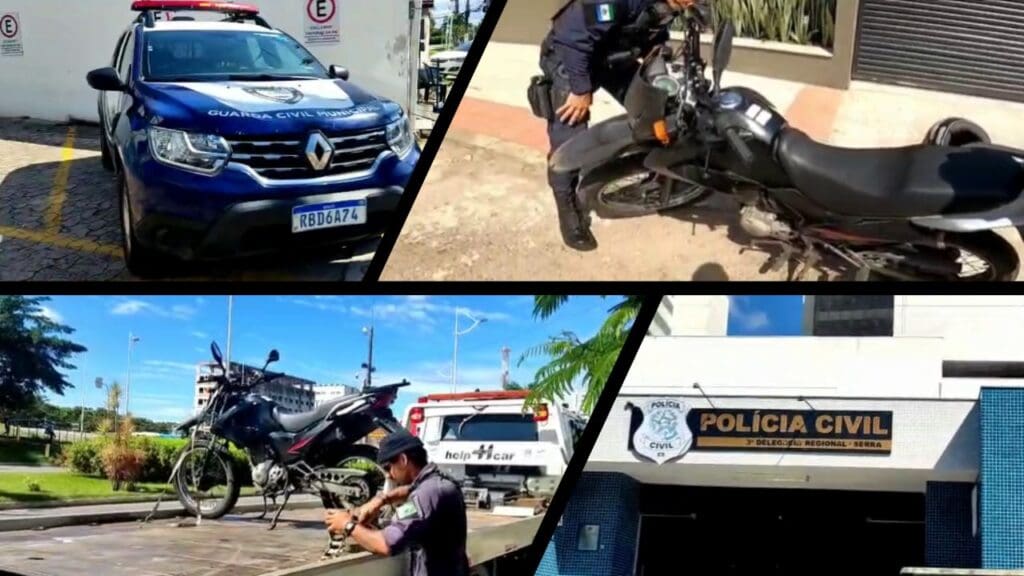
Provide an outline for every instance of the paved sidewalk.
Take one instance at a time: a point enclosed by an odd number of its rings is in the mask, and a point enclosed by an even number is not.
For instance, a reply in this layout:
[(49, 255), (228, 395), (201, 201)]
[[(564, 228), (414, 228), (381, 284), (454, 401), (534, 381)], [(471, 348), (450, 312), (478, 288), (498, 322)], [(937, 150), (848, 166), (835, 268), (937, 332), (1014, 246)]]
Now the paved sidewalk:
[(27, 465), (5, 464), (0, 464), (0, 472), (15, 473), (23, 473), (29, 475), (39, 473), (55, 473), (65, 471), (64, 468), (57, 466), (39, 466)]
[[(141, 519), (145, 518), (153, 509), (156, 500), (147, 502), (70, 506), (54, 508), (24, 508), (0, 510), (0, 532), (46, 528), (84, 524), (119, 522)], [(165, 495), (154, 518), (167, 518), (185, 515), (184, 509), (173, 495)], [(259, 512), (263, 510), (263, 498), (258, 496), (240, 497), (232, 513)], [(308, 495), (296, 495), (290, 499), (288, 508), (307, 508), (323, 505), (319, 499)]]
[[(770, 254), (746, 249), (749, 239), (737, 225), (736, 209), (726, 197), (711, 200), (713, 210), (696, 215), (685, 210), (638, 219), (595, 222), (594, 230), (600, 246), (596, 252), (583, 254), (564, 249), (558, 236), (556, 215), (545, 175), (547, 146), (545, 124), (530, 113), (525, 91), (529, 76), (537, 73), (537, 47), (496, 43), (489, 44), (381, 277), (388, 280), (785, 280), (790, 270), (767, 271)], [(762, 92), (796, 126), (820, 141), (851, 147), (897, 146), (919, 142), (933, 122), (949, 116), (966, 116), (986, 128), (998, 144), (1024, 148), (1024, 104), (857, 82), (845, 91), (727, 71), (722, 84), (748, 86)], [(624, 112), (607, 93), (598, 92), (592, 112), (594, 123)], [(1024, 255), (1024, 243), (1016, 228), (999, 231)], [(833, 274), (823, 273), (815, 279), (834, 278)]]

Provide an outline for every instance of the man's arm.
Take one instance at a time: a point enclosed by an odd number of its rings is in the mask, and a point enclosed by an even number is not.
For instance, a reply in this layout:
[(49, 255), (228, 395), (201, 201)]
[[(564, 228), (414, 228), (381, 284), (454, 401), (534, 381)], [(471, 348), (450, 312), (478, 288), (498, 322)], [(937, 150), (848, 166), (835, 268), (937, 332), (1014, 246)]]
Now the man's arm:
[(362, 525), (357, 525), (349, 536), (364, 549), (376, 555), (391, 556), (391, 549), (382, 530), (373, 529)]
[(555, 38), (556, 49), (569, 76), (569, 82), (572, 93), (579, 95), (591, 94), (595, 89), (591, 81), (591, 68), (593, 55), (599, 42), (627, 16), (630, 7), (626, 0), (579, 0), (561, 15), (556, 22), (560, 32)]

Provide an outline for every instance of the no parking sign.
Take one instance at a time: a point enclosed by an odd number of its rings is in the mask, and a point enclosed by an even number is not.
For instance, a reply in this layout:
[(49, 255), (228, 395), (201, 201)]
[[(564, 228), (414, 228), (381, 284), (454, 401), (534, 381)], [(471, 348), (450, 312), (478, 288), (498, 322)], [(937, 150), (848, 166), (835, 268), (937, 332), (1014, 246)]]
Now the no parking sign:
[(24, 56), (21, 32), (21, 25), (18, 13), (4, 13), (0, 15), (0, 55), (5, 56)]
[(332, 44), (340, 42), (340, 17), (339, 0), (306, 0), (304, 13), (305, 29), (305, 44)]

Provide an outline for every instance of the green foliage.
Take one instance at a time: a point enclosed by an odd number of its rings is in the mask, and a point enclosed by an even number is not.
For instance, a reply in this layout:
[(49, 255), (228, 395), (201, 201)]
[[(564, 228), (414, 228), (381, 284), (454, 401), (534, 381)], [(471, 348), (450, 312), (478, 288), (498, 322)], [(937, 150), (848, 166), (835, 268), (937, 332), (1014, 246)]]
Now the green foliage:
[[(610, 309), (608, 316), (595, 335), (582, 340), (573, 332), (565, 331), (543, 343), (528, 349), (519, 360), (520, 366), (528, 357), (545, 356), (549, 361), (537, 371), (526, 402), (529, 407), (543, 400), (555, 402), (564, 399), (579, 384), (585, 389), (581, 409), (588, 414), (597, 402), (623, 345), (642, 302), (642, 296), (625, 296)], [(565, 296), (535, 296), (534, 317), (548, 318), (569, 299)]]
[[(179, 455), (189, 443), (189, 439), (134, 437), (131, 442), (131, 447), (141, 452), (141, 465), (138, 481), (156, 483), (167, 482)], [(65, 449), (63, 465), (78, 473), (91, 476), (100, 475), (104, 470), (102, 453), (109, 440), (101, 437), (72, 443)], [(244, 485), (251, 484), (251, 477), (247, 471), (249, 467), (245, 452), (232, 446), (229, 453), (236, 465)]]
[(25, 483), (26, 489), (30, 492), (41, 492), (41, 487), (38, 481), (30, 477), (25, 477)]
[(43, 297), (11, 296), (0, 296), (0, 414), (7, 415), (14, 411), (32, 404), (46, 391), (62, 395), (66, 389), (73, 387), (62, 371), (76, 368), (70, 361), (72, 355), (87, 351), (85, 347), (66, 338), (74, 329), (53, 321), (44, 312), (42, 305), (50, 299)]
[[(48, 421), (54, 423), (56, 429), (78, 431), (83, 421), (81, 407), (65, 407), (57, 406), (41, 401), (36, 401), (25, 407), (10, 414), (11, 419), (17, 421)], [(85, 408), (84, 415), (84, 431), (95, 431), (99, 429), (101, 420), (110, 419), (111, 413), (105, 408)], [(136, 430), (142, 432), (167, 433), (171, 432), (176, 424), (169, 422), (158, 422), (143, 418), (134, 418)]]
[(834, 46), (835, 26), (835, 19), (837, 0), (716, 0), (712, 5), (715, 26), (724, 19), (732, 20), (736, 28), (737, 36), (771, 41), (786, 42), (807, 45), (817, 45), (830, 49)]

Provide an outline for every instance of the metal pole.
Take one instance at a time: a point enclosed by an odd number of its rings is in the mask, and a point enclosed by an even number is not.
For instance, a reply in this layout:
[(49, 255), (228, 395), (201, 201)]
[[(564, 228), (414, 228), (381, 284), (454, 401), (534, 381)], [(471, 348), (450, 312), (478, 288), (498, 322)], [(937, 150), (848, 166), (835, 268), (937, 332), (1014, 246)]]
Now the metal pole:
[(230, 377), (231, 361), (232, 326), (233, 304), (233, 296), (228, 295), (228, 315), (227, 338), (227, 352), (225, 360), (225, 375)]
[(375, 327), (371, 324), (369, 331), (369, 345), (368, 360), (366, 382), (367, 387), (371, 387), (372, 383), (373, 361), (374, 328)]
[(455, 394), (457, 387), (457, 362), (458, 340), (459, 333), (458, 326), (458, 308), (456, 308), (455, 312), (454, 333), (454, 338), (453, 357), (451, 373), (451, 392)]
[(127, 416), (129, 412), (130, 402), (131, 377), (132, 361), (132, 353), (134, 344), (140, 340), (139, 338), (135, 336), (130, 331), (129, 335), (128, 358), (128, 372), (127, 385), (125, 395), (125, 415)]

